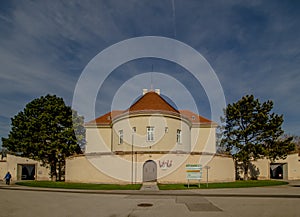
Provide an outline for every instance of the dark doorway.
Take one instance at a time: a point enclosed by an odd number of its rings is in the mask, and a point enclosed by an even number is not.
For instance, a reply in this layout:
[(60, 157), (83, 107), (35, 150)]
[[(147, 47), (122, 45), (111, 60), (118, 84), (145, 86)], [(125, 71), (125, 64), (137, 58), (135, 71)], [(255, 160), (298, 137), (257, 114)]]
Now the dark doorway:
[(21, 180), (35, 180), (35, 165), (33, 164), (22, 164), (24, 165), (19, 165), (18, 168), (20, 168), (21, 172)]
[(147, 161), (146, 161), (143, 166), (143, 182), (147, 182), (156, 181), (157, 179), (157, 166), (155, 162), (151, 160)]
[(287, 173), (287, 164), (283, 164), (279, 163), (277, 164), (270, 164), (270, 178), (273, 179), (286, 179), (288, 178)]

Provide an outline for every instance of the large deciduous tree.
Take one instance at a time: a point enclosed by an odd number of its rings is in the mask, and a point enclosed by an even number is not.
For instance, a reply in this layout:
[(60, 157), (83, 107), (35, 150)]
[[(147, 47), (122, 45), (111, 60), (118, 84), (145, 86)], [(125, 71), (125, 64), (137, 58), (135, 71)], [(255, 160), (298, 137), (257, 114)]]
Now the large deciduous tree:
[[(50, 166), (50, 172), (51, 178), (56, 177), (56, 180), (61, 180), (64, 170), (66, 157), (77, 153), (81, 153), (80, 145), (84, 145), (85, 139), (85, 131), (83, 125), (83, 117), (79, 116), (76, 111), (72, 111), (71, 107), (65, 105), (64, 100), (54, 95), (46, 95), (32, 101), (26, 105), (23, 111), (19, 112), (16, 116), (11, 119), (11, 130), (7, 138), (2, 138), (3, 146), (11, 152), (21, 156), (41, 161), (44, 166)], [(78, 140), (76, 137), (78, 134)]]
[(243, 164), (244, 179), (248, 180), (248, 172), (251, 161), (257, 159), (266, 157), (272, 161), (282, 158), (286, 158), (287, 154), (295, 150), (295, 146), (292, 142), (293, 137), (283, 137), (284, 132), (281, 127), (283, 120), (283, 115), (279, 115), (271, 112), (273, 108), (273, 102), (271, 101), (260, 103), (258, 99), (255, 99), (253, 95), (248, 95), (243, 97), (238, 102), (228, 105), (223, 118), (221, 118), (223, 123), (223, 136), (221, 140), (221, 146), (225, 147), (227, 151), (230, 151), (236, 163), (239, 162)]

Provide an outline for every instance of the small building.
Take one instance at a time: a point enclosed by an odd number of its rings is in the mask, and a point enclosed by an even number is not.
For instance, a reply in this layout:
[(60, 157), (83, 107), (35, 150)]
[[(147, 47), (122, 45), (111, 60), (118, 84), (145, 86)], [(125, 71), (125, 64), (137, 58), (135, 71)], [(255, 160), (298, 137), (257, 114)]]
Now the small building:
[(215, 132), (217, 124), (210, 120), (188, 110), (178, 110), (175, 108), (162, 97), (159, 90), (151, 91), (143, 90), (143, 95), (125, 111), (119, 110), (109, 112), (85, 124), (87, 144), (84, 155), (71, 157), (66, 160), (66, 181), (74, 182), (101, 183), (140, 183), (150, 181), (156, 181), (162, 183), (183, 183), (187, 182), (186, 175), (186, 165), (200, 165), (203, 169), (201, 170), (203, 179), (206, 180), (208, 170), (208, 180), (211, 182), (227, 182), (235, 180), (234, 165), (231, 156), (216, 154), (216, 143)]
[(41, 163), (37, 161), (28, 158), (20, 157), (13, 155), (7, 154), (4, 158), (1, 157), (0, 164), (0, 177), (2, 177), (3, 178), (8, 171), (11, 173), (13, 182), (14, 181), (27, 180), (50, 180), (49, 177), (49, 171), (50, 170), (45, 167), (41, 166)]
[(250, 177), (260, 179), (273, 179), (294, 180), (300, 180), (300, 158), (298, 153), (292, 153), (287, 156), (286, 159), (282, 159), (274, 161), (270, 161), (269, 159), (259, 159), (251, 163), (250, 172)]

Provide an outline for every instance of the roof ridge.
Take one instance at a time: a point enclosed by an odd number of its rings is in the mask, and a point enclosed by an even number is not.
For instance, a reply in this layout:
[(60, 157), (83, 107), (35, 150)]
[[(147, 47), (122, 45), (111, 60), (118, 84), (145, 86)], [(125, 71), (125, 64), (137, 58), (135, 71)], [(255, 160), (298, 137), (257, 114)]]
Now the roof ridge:
[[(165, 111), (163, 110), (171, 111), (177, 113), (179, 113), (180, 112), (176, 109), (162, 97), (160, 95), (153, 91), (151, 91), (146, 93), (141, 97), (133, 104), (126, 110), (124, 112), (140, 110), (158, 110)], [(157, 99), (161, 100), (162, 102), (163, 103), (157, 104)], [(145, 100), (146, 99), (152, 103), (146, 102), (144, 102)]]

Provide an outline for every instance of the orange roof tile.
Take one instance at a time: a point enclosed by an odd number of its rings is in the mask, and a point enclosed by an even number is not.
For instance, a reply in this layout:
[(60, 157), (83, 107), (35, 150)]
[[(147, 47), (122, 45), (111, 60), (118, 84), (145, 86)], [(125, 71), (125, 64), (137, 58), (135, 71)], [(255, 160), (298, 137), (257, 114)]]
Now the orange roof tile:
[(179, 110), (179, 111), (173, 107), (157, 93), (151, 91), (145, 94), (132, 105), (131, 104), (130, 108), (124, 111), (120, 110), (115, 110), (107, 113), (97, 118), (96, 119), (86, 123), (87, 125), (92, 124), (98, 124), (107, 125), (111, 124), (113, 118), (117, 116), (125, 113), (145, 111), (165, 111), (179, 114), (185, 117), (191, 121), (191, 123), (196, 124), (214, 124), (214, 122), (188, 110)]
[(153, 111), (165, 111), (179, 113), (178, 110), (177, 110), (173, 107), (165, 100), (158, 94), (152, 91), (150, 91), (144, 95), (136, 102), (132, 105), (131, 106), (126, 112), (139, 111), (146, 111), (144, 110)]
[(94, 120), (90, 121), (86, 123), (87, 125), (90, 124), (111, 124), (112, 119), (116, 116), (123, 113), (125, 111), (119, 110), (116, 110), (109, 112), (99, 117)]
[(212, 121), (197, 114), (191, 111), (187, 110), (179, 110), (180, 114), (187, 118), (193, 123), (213, 123)]

